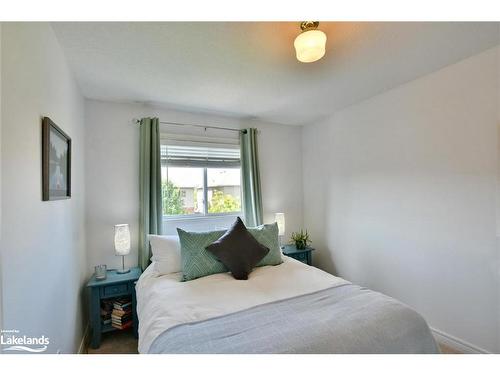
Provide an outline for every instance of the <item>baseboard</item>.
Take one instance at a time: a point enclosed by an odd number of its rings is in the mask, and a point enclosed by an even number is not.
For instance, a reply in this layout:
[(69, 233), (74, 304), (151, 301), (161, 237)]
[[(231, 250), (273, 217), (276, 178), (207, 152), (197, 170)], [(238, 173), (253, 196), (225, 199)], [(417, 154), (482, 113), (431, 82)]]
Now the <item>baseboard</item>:
[(83, 336), (78, 350), (78, 354), (87, 354), (87, 349), (89, 341), (90, 326), (87, 324), (84, 330)]
[(439, 330), (431, 327), (431, 330), (436, 340), (437, 341), (457, 351), (468, 354), (490, 354), (492, 353), (482, 348), (478, 347), (463, 340), (455, 337)]

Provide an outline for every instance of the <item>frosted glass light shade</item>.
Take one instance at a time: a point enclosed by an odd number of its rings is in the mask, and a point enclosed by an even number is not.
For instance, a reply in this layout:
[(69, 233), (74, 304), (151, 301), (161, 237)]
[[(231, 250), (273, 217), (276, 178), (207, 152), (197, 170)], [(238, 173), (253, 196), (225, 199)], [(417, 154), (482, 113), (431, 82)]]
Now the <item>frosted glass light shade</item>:
[(296, 54), (297, 59), (301, 62), (307, 63), (316, 61), (322, 58), (325, 54), (325, 47), (327, 38), (325, 33), (319, 30), (316, 29), (312, 30), (305, 31), (298, 35), (295, 40), (294, 43)]
[(114, 241), (115, 251), (116, 255), (124, 256), (130, 254), (130, 242), (131, 244), (129, 225), (127, 224), (120, 224), (115, 226), (115, 230)]
[(276, 213), (275, 216), (275, 220), (278, 226), (279, 233), (279, 236), (283, 236), (285, 233), (285, 214), (283, 213)]

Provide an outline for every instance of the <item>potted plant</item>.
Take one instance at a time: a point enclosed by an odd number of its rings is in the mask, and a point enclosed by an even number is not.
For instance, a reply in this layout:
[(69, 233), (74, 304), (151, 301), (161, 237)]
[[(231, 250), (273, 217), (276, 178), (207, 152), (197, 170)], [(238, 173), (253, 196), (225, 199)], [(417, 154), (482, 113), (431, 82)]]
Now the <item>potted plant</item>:
[(291, 244), (295, 244), (295, 245), (298, 250), (302, 250), (306, 248), (311, 241), (308, 233), (306, 229), (305, 233), (301, 228), (300, 232), (293, 232), (291, 236)]

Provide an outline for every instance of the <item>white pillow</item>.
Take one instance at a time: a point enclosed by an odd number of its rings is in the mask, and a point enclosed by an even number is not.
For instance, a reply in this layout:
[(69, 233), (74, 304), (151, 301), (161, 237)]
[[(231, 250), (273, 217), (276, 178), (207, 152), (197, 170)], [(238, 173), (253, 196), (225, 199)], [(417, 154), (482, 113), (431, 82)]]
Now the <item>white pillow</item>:
[(154, 270), (162, 275), (181, 271), (181, 261), (180, 242), (177, 235), (159, 236), (161, 235), (149, 235), (149, 239), (152, 252), (152, 257), (151, 259), (154, 263)]

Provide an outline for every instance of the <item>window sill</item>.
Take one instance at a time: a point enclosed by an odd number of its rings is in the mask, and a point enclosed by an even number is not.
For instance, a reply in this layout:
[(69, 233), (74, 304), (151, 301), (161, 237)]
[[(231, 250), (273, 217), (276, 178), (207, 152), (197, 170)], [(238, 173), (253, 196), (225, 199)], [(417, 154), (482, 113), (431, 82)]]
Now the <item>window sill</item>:
[(162, 225), (164, 235), (176, 235), (178, 227), (179, 228), (189, 232), (202, 232), (226, 229), (232, 225), (239, 214), (237, 213), (233, 213), (229, 214), (224, 214), (201, 216), (188, 215), (179, 217), (166, 217), (165, 215)]

